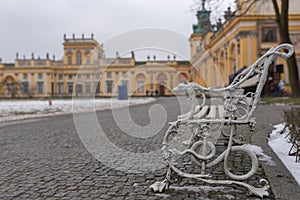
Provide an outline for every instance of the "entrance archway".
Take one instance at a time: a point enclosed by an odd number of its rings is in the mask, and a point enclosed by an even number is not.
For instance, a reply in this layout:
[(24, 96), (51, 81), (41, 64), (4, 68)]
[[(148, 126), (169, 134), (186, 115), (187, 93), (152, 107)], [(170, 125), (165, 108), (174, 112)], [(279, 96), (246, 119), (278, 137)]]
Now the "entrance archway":
[(161, 84), (159, 84), (159, 96), (164, 96), (165, 94), (165, 86)]
[(165, 96), (166, 92), (166, 88), (167, 78), (166, 74), (161, 72), (162, 73), (159, 73), (157, 77), (157, 81), (158, 87), (157, 86), (158, 91), (158, 95), (161, 96)]
[(13, 98), (17, 93), (17, 88), (15, 86), (15, 81), (13, 77), (11, 76), (7, 76), (5, 79), (6, 93), (7, 95), (11, 95)]

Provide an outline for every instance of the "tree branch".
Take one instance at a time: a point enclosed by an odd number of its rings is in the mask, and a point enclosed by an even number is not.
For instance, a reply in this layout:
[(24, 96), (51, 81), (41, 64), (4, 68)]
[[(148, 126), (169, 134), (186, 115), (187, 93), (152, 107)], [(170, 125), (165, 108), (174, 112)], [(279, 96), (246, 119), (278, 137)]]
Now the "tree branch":
[(288, 18), (289, 14), (288, 15), (289, 11), (289, 1), (287, 0), (281, 0), (281, 15), (280, 22), (282, 29), (282, 35), (283, 33), (282, 37), (283, 41), (282, 42), (292, 43), (291, 42), (289, 32), (289, 22)]
[[(236, 9), (233, 13), (234, 16), (239, 17), (245, 15), (253, 6), (258, 0), (246, 0), (248, 1), (243, 1)], [(244, 5), (249, 3), (250, 1), (250, 5), (248, 6), (247, 7), (245, 11), (244, 12), (241, 12), (241, 9), (242, 9)], [(237, 15), (236, 12), (239, 11), (240, 11), (241, 13)]]
[(278, 5), (277, 0), (272, 0), (274, 9), (275, 10), (276, 20), (278, 23), (280, 20), (280, 13)]

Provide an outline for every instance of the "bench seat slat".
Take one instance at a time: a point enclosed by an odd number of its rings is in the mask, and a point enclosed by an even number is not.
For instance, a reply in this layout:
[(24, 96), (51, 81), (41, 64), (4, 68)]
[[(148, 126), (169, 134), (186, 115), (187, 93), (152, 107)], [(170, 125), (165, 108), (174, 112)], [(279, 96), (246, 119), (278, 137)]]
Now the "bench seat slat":
[(203, 106), (201, 110), (196, 114), (192, 117), (195, 119), (197, 119), (204, 118), (202, 117), (206, 115), (208, 110), (208, 106)]
[(223, 105), (219, 105), (218, 108), (219, 119), (220, 118), (224, 118), (224, 106)]
[(217, 114), (217, 106), (213, 105), (211, 105), (210, 108), (209, 114), (205, 117), (211, 119), (216, 118)]

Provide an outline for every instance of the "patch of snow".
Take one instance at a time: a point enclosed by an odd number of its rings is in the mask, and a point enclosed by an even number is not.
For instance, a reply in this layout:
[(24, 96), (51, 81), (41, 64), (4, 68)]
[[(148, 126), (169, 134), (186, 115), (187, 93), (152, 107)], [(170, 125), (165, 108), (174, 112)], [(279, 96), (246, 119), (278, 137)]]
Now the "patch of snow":
[(276, 166), (276, 164), (272, 159), (272, 158), (264, 153), (261, 147), (254, 145), (249, 144), (246, 144), (242, 145), (242, 146), (252, 151), (257, 155), (259, 160), (266, 163), (268, 165), (272, 166)]
[(273, 127), (275, 127), (275, 128), (270, 135), (270, 138), (268, 142), (269, 145), (278, 156), (293, 176), (300, 186), (300, 162), (296, 163), (295, 161), (295, 157), (291, 156), (288, 155), (290, 149), (292, 145), (292, 144), (288, 142), (287, 137), (289, 133), (289, 131), (287, 127), (283, 133), (282, 132), (283, 128), (284, 130), (285, 124), (279, 124)]
[(292, 105), (290, 103), (274, 103), (275, 106), (281, 106)]
[(0, 122), (6, 121), (26, 119), (60, 114), (76, 112), (81, 112), (101, 110), (110, 109), (114, 109), (128, 106), (133, 105), (149, 103), (155, 101), (155, 98), (133, 98), (126, 100), (119, 100), (115, 98), (108, 99), (84, 99), (56, 100), (52, 100), (52, 105), (49, 105), (48, 100), (6, 100), (0, 101)]
[(224, 197), (228, 199), (236, 199), (236, 197), (232, 195), (228, 194), (227, 194), (222, 197)]
[(179, 186), (181, 187), (177, 186), (170, 186), (170, 189), (179, 190), (185, 190), (193, 192), (199, 192), (197, 193), (201, 192), (222, 191), (233, 191), (235, 190), (229, 187), (219, 186), (214, 187), (205, 185), (201, 186)]
[(166, 198), (170, 196), (170, 195), (162, 193), (155, 193), (155, 195), (161, 197), (162, 198)]
[(134, 183), (133, 186), (136, 187), (138, 186), (138, 183)]

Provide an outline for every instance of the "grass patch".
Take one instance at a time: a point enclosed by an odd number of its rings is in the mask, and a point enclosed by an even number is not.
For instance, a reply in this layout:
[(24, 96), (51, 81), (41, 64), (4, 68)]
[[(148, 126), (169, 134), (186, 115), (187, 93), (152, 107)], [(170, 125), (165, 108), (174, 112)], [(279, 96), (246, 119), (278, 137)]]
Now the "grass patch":
[(265, 98), (261, 98), (261, 102), (268, 104), (273, 104), (278, 103), (287, 104), (300, 105), (300, 98), (284, 97), (263, 97)]

